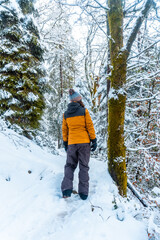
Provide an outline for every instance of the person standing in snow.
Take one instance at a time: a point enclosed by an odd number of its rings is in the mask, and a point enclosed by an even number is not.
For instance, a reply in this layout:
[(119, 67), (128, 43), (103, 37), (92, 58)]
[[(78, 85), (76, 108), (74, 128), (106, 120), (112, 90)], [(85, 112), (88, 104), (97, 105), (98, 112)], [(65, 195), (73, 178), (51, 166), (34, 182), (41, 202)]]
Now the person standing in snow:
[(92, 120), (88, 111), (84, 106), (81, 95), (77, 92), (70, 88), (69, 93), (69, 97), (71, 102), (68, 104), (68, 108), (63, 115), (62, 132), (63, 138), (63, 142), (65, 149), (67, 153), (67, 159), (64, 172), (64, 177), (61, 186), (63, 197), (64, 198), (70, 197), (73, 189), (73, 184), (74, 172), (79, 162), (79, 180), (78, 191), (79, 195), (82, 200), (86, 200), (88, 196), (89, 186), (89, 173), (88, 175), (89, 167), (90, 151), (95, 151), (97, 145), (97, 141), (93, 124)]

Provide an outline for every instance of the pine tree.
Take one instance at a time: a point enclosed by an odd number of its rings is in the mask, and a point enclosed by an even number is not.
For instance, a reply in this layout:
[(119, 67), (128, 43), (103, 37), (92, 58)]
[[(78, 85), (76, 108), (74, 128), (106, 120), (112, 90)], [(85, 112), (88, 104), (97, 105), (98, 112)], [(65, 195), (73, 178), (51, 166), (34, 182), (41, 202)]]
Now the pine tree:
[(54, 2), (49, 2), (40, 3), (39, 10), (39, 14), (38, 21), (41, 28), (41, 34), (43, 38), (44, 43), (46, 47), (46, 54), (44, 55), (45, 61), (47, 67), (49, 90), (46, 96), (46, 107), (44, 117), (46, 119), (46, 123), (44, 127), (45, 131), (48, 141), (47, 145), (52, 148), (53, 142), (57, 140), (59, 149), (62, 145), (62, 139), (61, 128), (62, 124), (63, 114), (67, 107), (68, 101), (68, 89), (72, 87), (74, 83), (75, 79), (75, 57), (77, 53), (77, 47), (75, 42), (72, 36), (71, 27), (69, 23), (69, 16), (66, 14), (61, 5)]
[(38, 30), (35, 24), (33, 15), (34, 11), (33, 0), (18, 0), (17, 2), (14, 0), (9, 0), (1, 5), (0, 10), (0, 82), (0, 114), (12, 124), (15, 124), (19, 126), (23, 129), (24, 133), (29, 130), (38, 128), (44, 107), (44, 100), (43, 96), (44, 86), (44, 72), (40, 65), (43, 59), (43, 50), (40, 43), (40, 39)]

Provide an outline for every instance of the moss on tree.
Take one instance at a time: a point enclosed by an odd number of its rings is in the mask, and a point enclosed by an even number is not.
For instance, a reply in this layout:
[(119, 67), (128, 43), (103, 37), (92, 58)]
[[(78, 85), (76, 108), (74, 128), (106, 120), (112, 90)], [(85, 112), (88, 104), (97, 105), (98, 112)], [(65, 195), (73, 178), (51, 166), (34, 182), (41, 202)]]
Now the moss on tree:
[(123, 44), (123, 13), (121, 4), (121, 0), (109, 0), (109, 6), (110, 10), (108, 12), (108, 18), (111, 38), (110, 43), (110, 49), (111, 63), (112, 67), (110, 79), (111, 83), (111, 90), (113, 94), (109, 97), (108, 106), (108, 163), (109, 171), (112, 177), (118, 185), (120, 194), (126, 197), (127, 193), (127, 179), (125, 157), (124, 132), (124, 126), (125, 106), (126, 98), (125, 93), (123, 89), (124, 84), (126, 81), (126, 65), (127, 53), (122, 50)]

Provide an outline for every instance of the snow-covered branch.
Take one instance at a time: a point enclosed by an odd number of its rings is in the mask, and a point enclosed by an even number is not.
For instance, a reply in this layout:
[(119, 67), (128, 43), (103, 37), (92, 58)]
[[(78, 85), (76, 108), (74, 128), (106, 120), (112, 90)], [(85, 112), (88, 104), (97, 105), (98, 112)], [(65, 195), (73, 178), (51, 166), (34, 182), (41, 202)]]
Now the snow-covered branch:
[[(127, 89), (131, 87), (137, 83), (142, 82), (140, 81), (151, 80), (153, 78), (155, 78), (160, 72), (160, 71), (156, 71), (155, 73), (151, 74), (149, 75), (151, 76), (145, 76), (145, 79), (144, 77), (140, 77), (138, 80), (136, 76), (136, 74), (131, 77), (132, 78), (134, 79), (133, 81), (129, 81), (129, 77), (127, 80), (127, 82), (126, 89)], [(137, 79), (135, 80), (134, 78), (135, 78)]]
[(153, 144), (155, 145), (152, 145), (148, 147), (143, 147), (131, 148), (127, 148), (128, 151), (132, 151), (136, 152), (140, 150), (148, 150), (153, 148), (158, 147), (158, 144)]
[[(136, 12), (142, 9), (141, 8), (141, 7), (137, 9), (136, 10), (137, 4), (137, 3), (136, 1), (133, 5), (129, 6), (128, 7), (128, 8), (123, 11), (124, 16), (128, 13), (132, 12)], [(143, 1), (141, 0), (141, 1), (139, 3)], [(131, 9), (132, 9), (132, 10), (131, 11)]]
[[(92, 0), (99, 6), (96, 6), (90, 3), (86, 3), (88, 4), (84, 5), (85, 7), (98, 8), (98, 9), (101, 8), (105, 10), (109, 10), (110, 9), (106, 6), (103, 6), (99, 1), (95, 0)], [(61, 1), (61, 4), (66, 6), (75, 7), (80, 7), (83, 5), (79, 3), (70, 3)], [(85, 1), (82, 1), (83, 4)]]
[(17, 16), (14, 11), (6, 6), (5, 6), (1, 4), (6, 3), (6, 1), (4, 1), (0, 3), (0, 6), (9, 11), (13, 16), (17, 17)]
[(143, 205), (144, 207), (148, 207), (147, 203), (146, 203), (140, 194), (135, 188), (129, 180), (128, 178), (127, 183), (128, 188), (132, 191), (132, 192), (139, 200)]
[(128, 54), (130, 53), (131, 49), (133, 43), (136, 38), (138, 32), (141, 26), (144, 19), (147, 15), (150, 9), (154, 4), (154, 1), (152, 0), (146, 0), (146, 3), (145, 3), (143, 8), (139, 16), (136, 21), (135, 25), (132, 30), (128, 39), (126, 46), (126, 48), (128, 52)]
[(155, 4), (154, 7), (156, 14), (157, 19), (160, 20), (160, 17), (158, 13), (158, 9), (160, 9), (160, 7), (157, 8)]
[(146, 98), (139, 98), (141, 99), (137, 98), (133, 99), (128, 99), (127, 102), (141, 102), (146, 101), (153, 100), (153, 99), (160, 100), (159, 98), (157, 99), (156, 96), (160, 94), (158, 93), (154, 94), (152, 97)]
[(105, 35), (106, 37), (107, 35), (107, 34), (100, 25), (97, 20), (92, 13), (87, 10), (86, 8), (83, 8), (84, 11), (91, 16), (99, 28)]
[(128, 58), (128, 61), (131, 59), (135, 58), (139, 56), (143, 53), (151, 48), (156, 44), (159, 42), (160, 42), (160, 39), (159, 39), (153, 43), (148, 47), (146, 48), (138, 54), (135, 56), (131, 56), (133, 57)]
[(6, 3), (6, 0), (2, 1), (0, 3), (1, 6), (3, 3)]
[(95, 0), (93, 1), (95, 2), (102, 8), (106, 10), (109, 10), (109, 8), (102, 5), (99, 1)]

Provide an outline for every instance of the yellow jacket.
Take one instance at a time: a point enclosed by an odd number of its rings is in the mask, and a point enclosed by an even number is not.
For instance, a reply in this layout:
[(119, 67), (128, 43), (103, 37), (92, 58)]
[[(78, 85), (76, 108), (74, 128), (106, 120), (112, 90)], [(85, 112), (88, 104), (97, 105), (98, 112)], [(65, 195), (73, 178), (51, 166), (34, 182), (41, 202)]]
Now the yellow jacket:
[(68, 142), (68, 145), (74, 144), (85, 143), (90, 143), (90, 140), (92, 140), (96, 138), (95, 132), (92, 120), (89, 113), (87, 109), (83, 108), (79, 103), (75, 102), (71, 102), (68, 106), (68, 107), (67, 111), (63, 114), (62, 133), (63, 137), (63, 141)]

